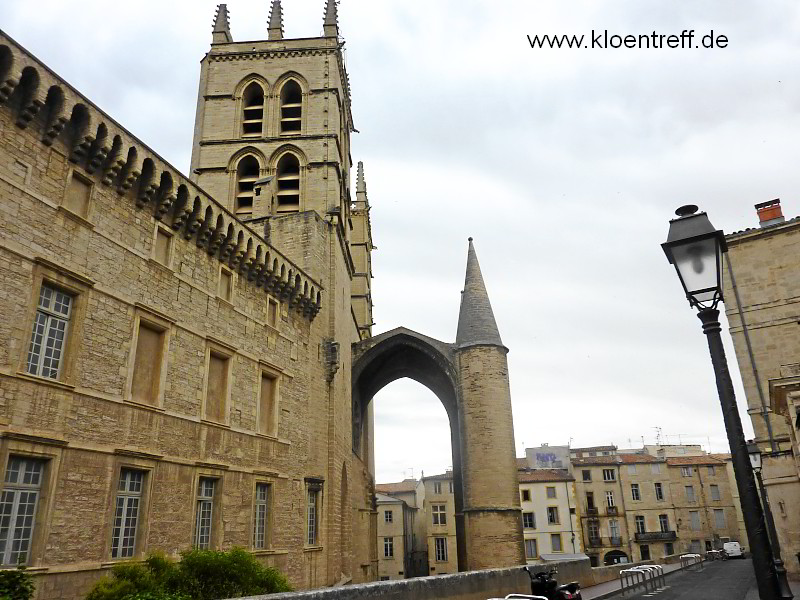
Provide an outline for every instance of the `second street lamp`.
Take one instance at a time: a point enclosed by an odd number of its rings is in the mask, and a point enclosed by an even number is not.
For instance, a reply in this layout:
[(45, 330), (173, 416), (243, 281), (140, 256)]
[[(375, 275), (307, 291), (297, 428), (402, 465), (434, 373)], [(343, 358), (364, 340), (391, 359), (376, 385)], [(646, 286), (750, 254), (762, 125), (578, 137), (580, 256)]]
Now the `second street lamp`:
[(722, 299), (722, 256), (727, 250), (724, 232), (714, 229), (705, 212), (697, 213), (698, 206), (688, 205), (676, 210), (678, 218), (671, 221), (667, 240), (662, 247), (670, 263), (674, 265), (690, 305), (696, 308), (707, 340), (716, 378), (716, 382), (731, 453), (734, 471), (747, 533), (751, 548), (752, 559), (759, 593), (761, 600), (779, 600), (781, 596), (763, 514), (752, 470), (720, 333), (718, 304)]

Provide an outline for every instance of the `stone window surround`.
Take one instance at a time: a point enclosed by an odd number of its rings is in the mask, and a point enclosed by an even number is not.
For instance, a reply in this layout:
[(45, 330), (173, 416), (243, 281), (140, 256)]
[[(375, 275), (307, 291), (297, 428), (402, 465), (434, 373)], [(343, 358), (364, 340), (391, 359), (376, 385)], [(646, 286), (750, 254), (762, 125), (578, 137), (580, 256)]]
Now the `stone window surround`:
[[(22, 337), (23, 342), (20, 346), (19, 353), (17, 375), (25, 378), (52, 383), (59, 383), (74, 387), (76, 383), (75, 363), (81, 344), (89, 291), (94, 285), (94, 281), (41, 257), (35, 257), (32, 273), (33, 283), (25, 324), (25, 332)], [(26, 371), (31, 332), (38, 308), (40, 291), (43, 281), (72, 295), (73, 304), (71, 310), (70, 319), (62, 350), (62, 362), (57, 380), (31, 374)]]
[[(69, 217), (90, 228), (94, 228), (94, 224), (90, 221), (93, 215), (95, 191), (94, 179), (90, 176), (83, 173), (74, 166), (70, 166), (67, 177), (65, 180), (64, 190), (58, 205), (58, 210)], [(67, 196), (72, 180), (75, 176), (91, 187), (85, 215), (78, 214), (66, 207)]]
[[(279, 438), (280, 426), (280, 417), (281, 413), (280, 404), (280, 394), (281, 380), (283, 373), (281, 369), (274, 365), (261, 360), (258, 365), (258, 395), (256, 407), (256, 425), (255, 429), (259, 435), (275, 439)], [(261, 378), (265, 376), (269, 377), (273, 379), (273, 399), (272, 403), (273, 419), (273, 431), (267, 432), (261, 432), (260, 429), (262, 402), (261, 393), (262, 395)]]
[(224, 468), (203, 465), (196, 469), (192, 482), (191, 493), (187, 495), (190, 503), (191, 525), (191, 537), (187, 542), (194, 547), (196, 535), (196, 527), (198, 500), (198, 487), (201, 478), (215, 479), (214, 492), (212, 504), (211, 535), (209, 545), (209, 550), (219, 550), (224, 539), (223, 522), (222, 516), (223, 506), (221, 500), (224, 496)]
[[(211, 423), (224, 426), (229, 426), (230, 420), (230, 400), (232, 384), (232, 376), (233, 362), (237, 354), (236, 349), (220, 340), (208, 336), (206, 337), (205, 360), (202, 394), (201, 413), (201, 422)], [(223, 410), (224, 418), (223, 422), (214, 421), (206, 418), (209, 370), (210, 361), (212, 353), (225, 358), (227, 362), (226, 387)]]
[[(112, 473), (110, 481), (111, 491), (109, 495), (108, 516), (105, 520), (107, 529), (105, 533), (107, 541), (103, 555), (105, 564), (134, 559), (142, 559), (147, 551), (146, 542), (149, 530), (149, 507), (153, 477), (158, 461), (158, 457), (123, 449), (116, 449), (114, 455)], [(122, 469), (131, 469), (145, 472), (144, 474), (136, 531), (134, 554), (131, 558), (112, 558), (112, 543), (117, 486)]]
[[(163, 409), (165, 388), (168, 369), (168, 360), (171, 334), (174, 323), (174, 319), (140, 303), (136, 303), (133, 323), (132, 340), (128, 360), (128, 373), (126, 379), (124, 394), (124, 401), (149, 408)], [(163, 336), (161, 362), (160, 379), (157, 397), (154, 404), (142, 404), (132, 400), (132, 387), (136, 353), (141, 321), (153, 329), (161, 331)]]
[[(238, 272), (234, 271), (220, 263), (217, 270), (217, 282), (215, 295), (217, 299), (229, 305), (233, 305), (235, 290), (238, 279)], [(230, 278), (230, 292), (228, 298), (223, 297), (220, 293), (220, 286), (223, 273), (226, 273)]]
[(43, 566), (47, 540), (50, 532), (55, 493), (57, 489), (58, 474), (63, 456), (63, 448), (67, 445), (66, 441), (41, 437), (34, 435), (5, 431), (0, 438), (0, 466), (2, 466), (2, 475), (0, 479), (0, 491), (4, 486), (5, 472), (11, 455), (45, 460), (42, 483), (39, 493), (28, 555), (27, 569), (34, 572), (37, 568), (45, 570)]
[(265, 544), (263, 548), (256, 548), (254, 545), (254, 535), (251, 535), (251, 552), (258, 554), (263, 553), (274, 553), (274, 508), (275, 504), (274, 500), (277, 480), (272, 477), (268, 477), (261, 475), (256, 475), (253, 479), (252, 486), (253, 508), (251, 512), (250, 532), (254, 532), (255, 528), (256, 491), (259, 484), (266, 484), (268, 488), (266, 505), (267, 509), (265, 528)]
[[(233, 98), (236, 102), (236, 121), (235, 125), (236, 139), (248, 139), (255, 140), (272, 137), (287, 137), (305, 135), (308, 110), (309, 85), (305, 78), (295, 71), (287, 71), (278, 77), (272, 86), (263, 76), (250, 74), (237, 83)], [(260, 136), (245, 136), (241, 135), (244, 110), (243, 95), (248, 86), (254, 81), (262, 87), (263, 93), (264, 108), (262, 126), (262, 132)], [(296, 82), (300, 87), (302, 96), (301, 119), (301, 129), (297, 131), (281, 132), (281, 92), (284, 85), (290, 80)]]
[[(303, 507), (305, 507), (304, 514), (305, 521), (304, 532), (304, 548), (313, 550), (322, 549), (324, 545), (323, 535), (325, 531), (324, 522), (323, 502), (324, 498), (323, 490), (324, 486), (324, 479), (317, 477), (306, 477), (304, 487), (303, 485), (304, 499)], [(308, 544), (308, 527), (309, 517), (308, 513), (309, 499), (309, 495), (312, 491), (316, 492), (315, 513), (315, 544)]]
[[(150, 260), (161, 267), (171, 270), (175, 252), (175, 232), (169, 227), (162, 222), (156, 221), (154, 225), (151, 246), (151, 251)], [(156, 259), (157, 234), (160, 232), (169, 238), (169, 246), (167, 262), (166, 264), (162, 263)]]

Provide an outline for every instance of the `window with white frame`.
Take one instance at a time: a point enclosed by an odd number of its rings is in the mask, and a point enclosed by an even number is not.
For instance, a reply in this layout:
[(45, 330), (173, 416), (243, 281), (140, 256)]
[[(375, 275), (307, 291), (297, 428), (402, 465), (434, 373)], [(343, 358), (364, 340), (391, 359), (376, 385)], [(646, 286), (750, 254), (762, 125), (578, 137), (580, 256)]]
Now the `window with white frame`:
[(657, 501), (663, 501), (664, 499), (663, 487), (662, 483), (658, 482), (656, 482), (655, 484), (654, 482), (655, 496)]
[(441, 482), (439, 481), (435, 481), (434, 484), (434, 494), (440, 494), (442, 493)]
[(726, 527), (725, 513), (723, 509), (715, 509), (713, 510), (715, 522), (715, 528), (722, 529)]
[(547, 508), (548, 524), (560, 524), (558, 507), (552, 506)]
[(551, 541), (551, 547), (553, 552), (563, 552), (562, 539), (560, 533), (555, 533), (550, 535)]
[(254, 528), (253, 547), (256, 549), (264, 549), (268, 547), (269, 541), (268, 535), (269, 519), (270, 483), (256, 483), (254, 513)]
[(446, 525), (446, 505), (442, 504), (432, 504), (432, 525)]
[(384, 558), (390, 558), (394, 556), (393, 539), (392, 537), (384, 537)]
[(536, 539), (525, 539), (525, 548), (526, 558), (529, 559), (537, 558), (538, 554), (537, 547), (537, 543)]
[(694, 489), (692, 485), (686, 485), (685, 488), (686, 499), (687, 501), (692, 503), (696, 502), (696, 497)]
[(599, 521), (592, 519), (588, 521), (588, 534), (590, 540), (599, 540), (600, 536)]
[(523, 529), (536, 529), (535, 517), (535, 513), (531, 512), (523, 512)]
[(29, 553), (33, 535), (37, 503), (40, 495), (45, 464), (44, 460), (21, 456), (11, 456), (8, 462), (0, 504), (0, 550), (3, 565), (26, 565), (29, 561)]
[(641, 515), (637, 515), (634, 517), (635, 521), (635, 529), (636, 533), (645, 533), (646, 531), (645, 517)]
[(719, 501), (720, 499), (720, 493), (719, 486), (715, 484), (711, 484), (710, 487), (710, 492), (712, 501)]
[(39, 300), (31, 337), (27, 359), (26, 371), (30, 374), (54, 379), (58, 378), (60, 373), (69, 320), (74, 300), (72, 296), (46, 283), (42, 283), (40, 290)]
[(442, 562), (447, 561), (448, 552), (447, 551), (447, 537), (437, 537), (434, 539), (435, 545), (435, 560), (438, 562)]
[(615, 519), (610, 519), (608, 524), (609, 528), (609, 534), (611, 538), (620, 539), (620, 531), (619, 522)]
[(667, 514), (659, 514), (659, 523), (661, 532), (669, 532), (669, 519)]
[(211, 544), (213, 508), (217, 479), (208, 477), (200, 477), (198, 481), (198, 485), (196, 501), (196, 515), (194, 547), (201, 549), (209, 549)]
[(607, 482), (611, 482), (616, 481), (616, 473), (614, 469), (603, 469), (603, 480)]
[(691, 477), (692, 475), (692, 467), (690, 466), (682, 466), (680, 470), (681, 476), (687, 477)]
[(384, 513), (384, 519), (385, 523), (393, 523), (393, 511), (391, 510), (385, 510)]
[(639, 485), (638, 483), (633, 483), (635, 484), (631, 484), (631, 492), (632, 500), (637, 501), (641, 500)]
[(120, 473), (115, 502), (115, 510), (112, 534), (112, 546), (111, 557), (115, 559), (134, 557), (137, 531), (140, 519), (140, 511), (145, 471), (123, 468)]
[(307, 544), (313, 546), (318, 544), (318, 525), (319, 503), (319, 488), (313, 486), (308, 488), (307, 505)]
[(615, 507), (614, 496), (613, 491), (608, 490), (607, 492), (606, 490), (606, 497), (607, 505), (610, 509), (611, 508)]

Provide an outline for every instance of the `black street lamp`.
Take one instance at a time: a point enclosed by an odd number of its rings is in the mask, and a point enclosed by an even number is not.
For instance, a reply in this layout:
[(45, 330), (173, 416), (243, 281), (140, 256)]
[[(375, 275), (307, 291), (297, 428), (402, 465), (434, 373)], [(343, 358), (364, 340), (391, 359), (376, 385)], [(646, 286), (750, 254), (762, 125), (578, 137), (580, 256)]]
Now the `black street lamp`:
[(787, 573), (781, 557), (781, 551), (776, 528), (767, 493), (762, 477), (762, 457), (760, 449), (757, 444), (753, 443), (748, 444), (748, 451), (751, 465), (757, 479), (762, 501), (774, 558), (775, 569), (778, 579), (781, 599), (790, 600), (794, 597), (789, 585), (787, 577)]
[(722, 299), (722, 255), (727, 249), (724, 233), (713, 228), (705, 212), (697, 213), (698, 206), (688, 205), (675, 211), (678, 218), (671, 220), (667, 241), (661, 245), (670, 263), (674, 265), (690, 305), (697, 309), (708, 344), (716, 379), (716, 383), (732, 457), (732, 461), (746, 529), (750, 544), (754, 569), (761, 600), (781, 600), (780, 591), (762, 510), (748, 454), (720, 332), (718, 304)]

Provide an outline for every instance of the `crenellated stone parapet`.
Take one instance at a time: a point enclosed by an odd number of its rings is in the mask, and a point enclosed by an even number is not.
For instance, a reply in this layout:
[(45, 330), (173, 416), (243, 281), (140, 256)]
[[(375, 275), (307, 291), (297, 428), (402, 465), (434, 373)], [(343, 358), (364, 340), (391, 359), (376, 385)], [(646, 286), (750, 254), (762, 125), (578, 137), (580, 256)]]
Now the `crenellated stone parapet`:
[(204, 251), (235, 270), (251, 284), (279, 298), (293, 310), (312, 321), (321, 308), (321, 285), (218, 202), (50, 70), (0, 30), (0, 108), (12, 111), (14, 124), (22, 129), (37, 128), (42, 145), (61, 144), (69, 161), (80, 166), (101, 185), (116, 190), (120, 198), (134, 203), (139, 210), (146, 211), (156, 220), (162, 221), (187, 240), (194, 240), (199, 251)]

